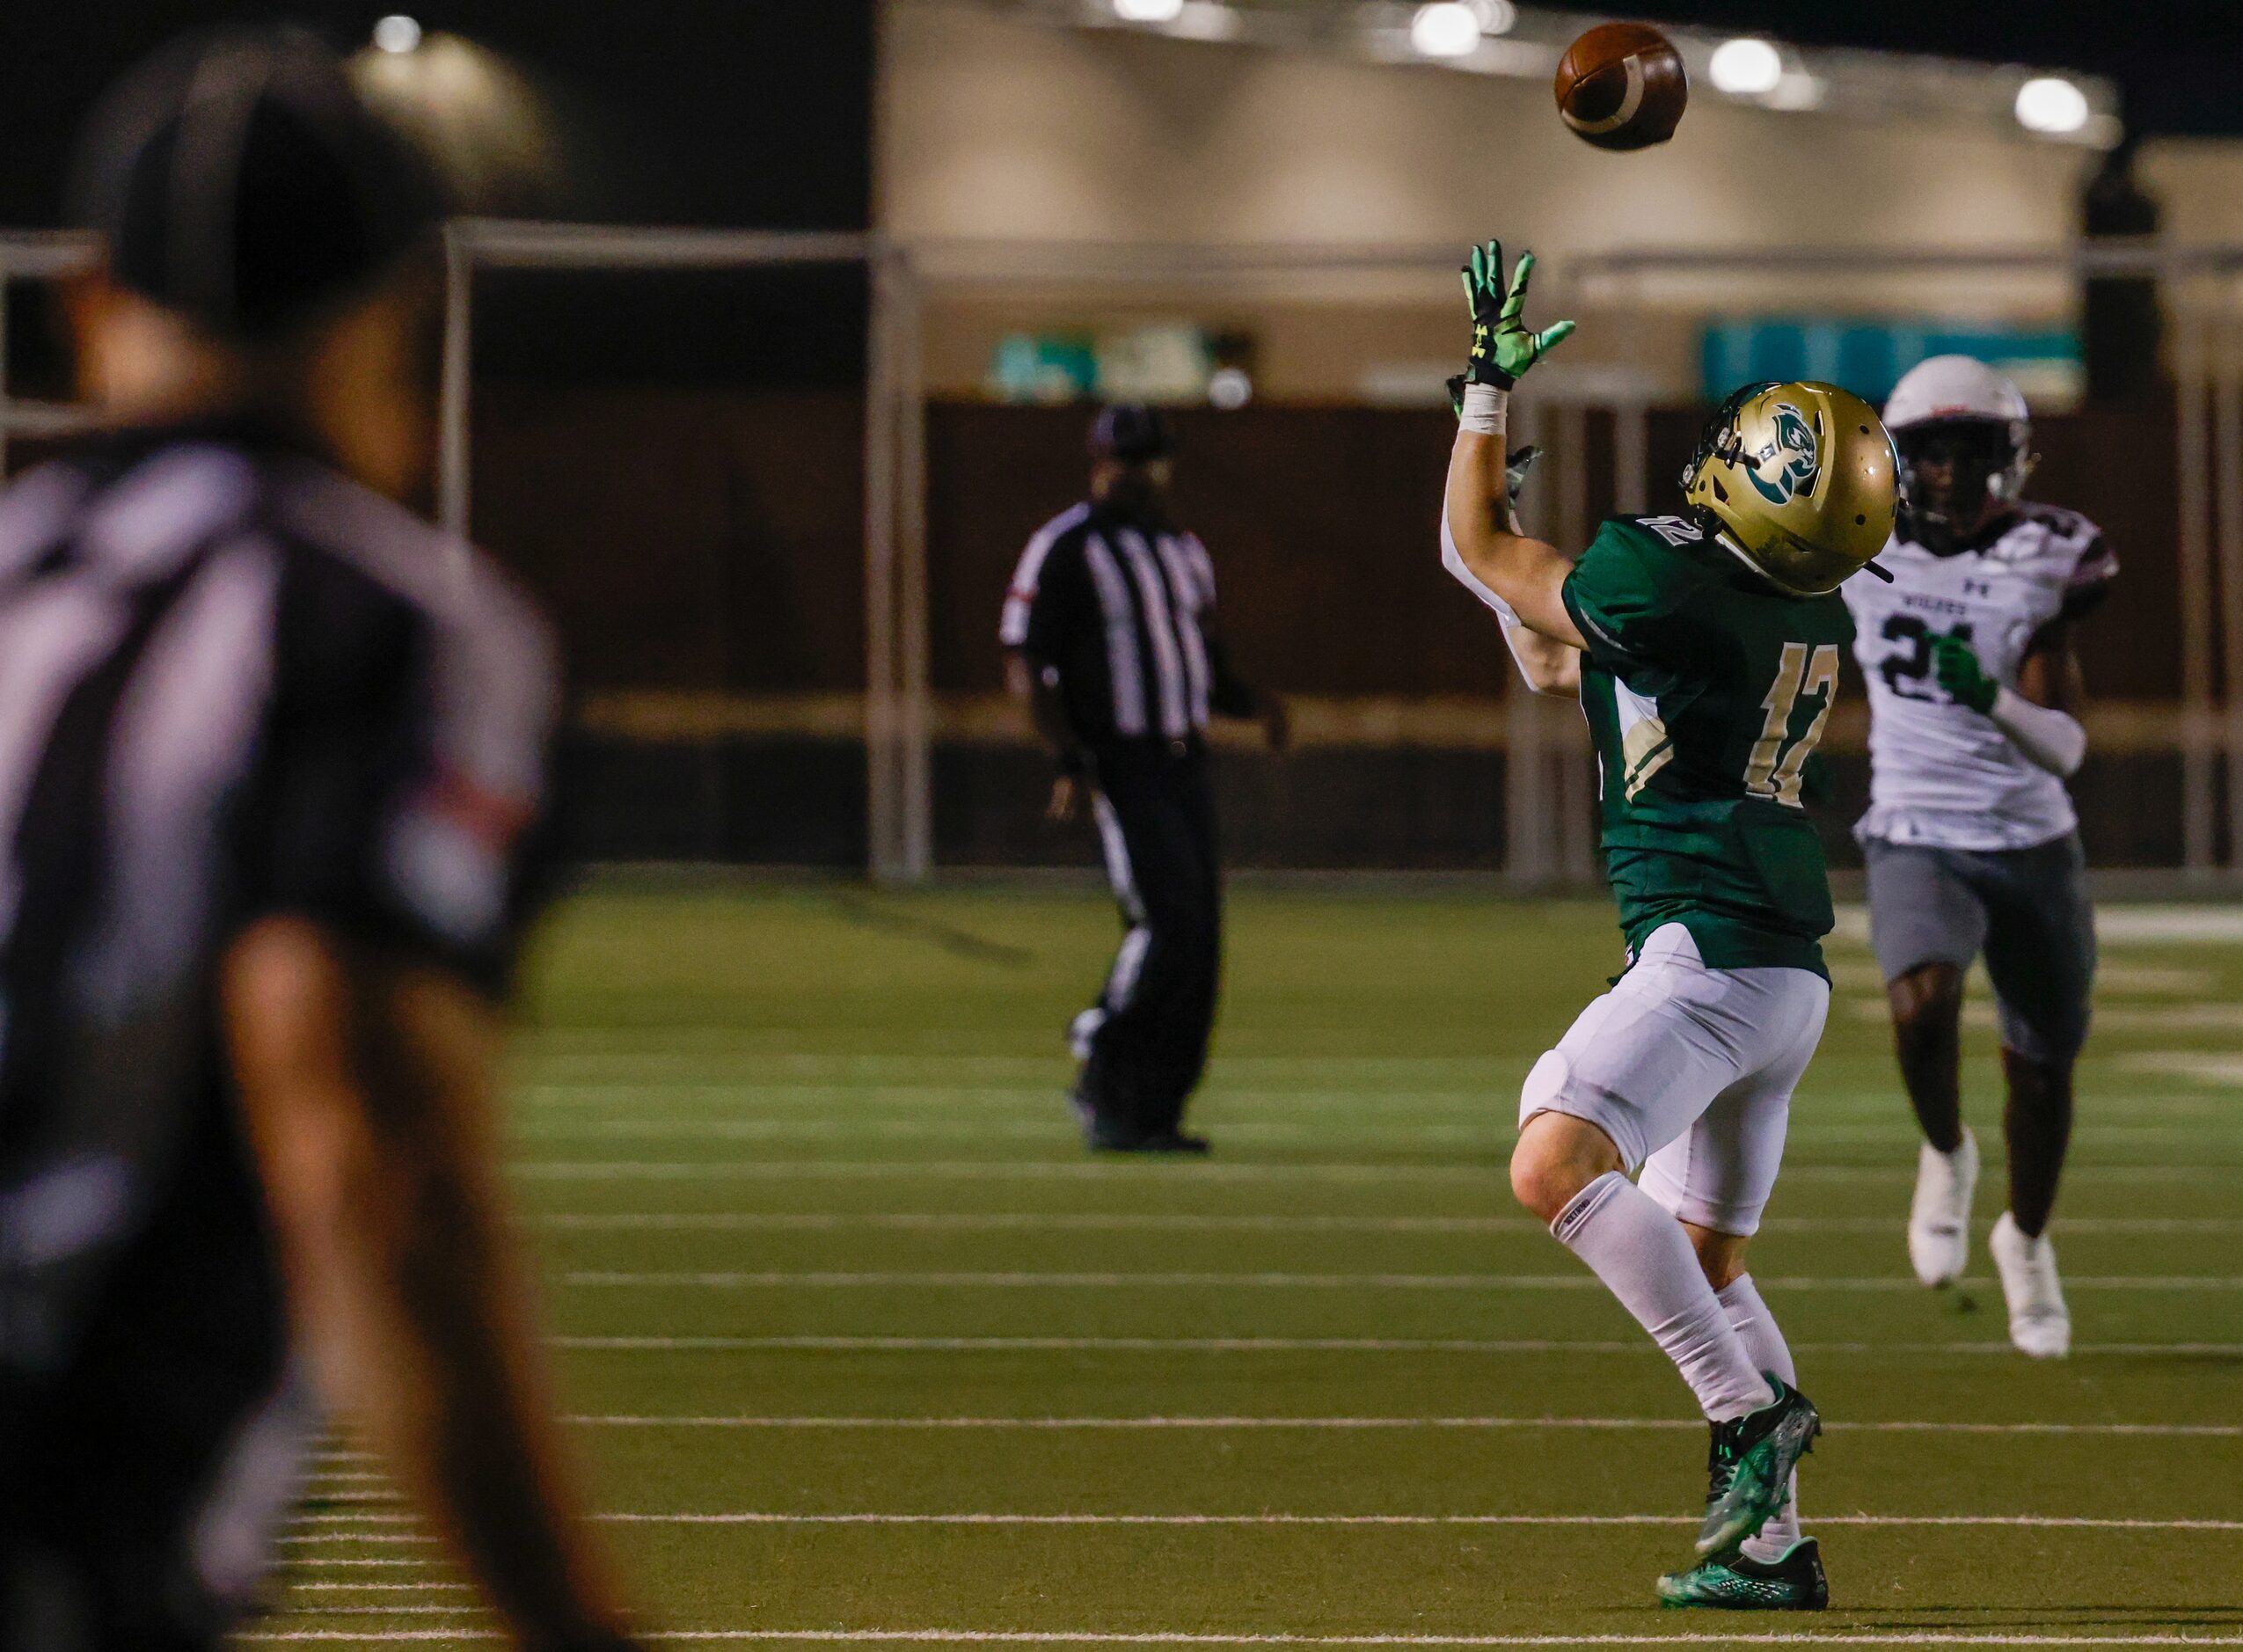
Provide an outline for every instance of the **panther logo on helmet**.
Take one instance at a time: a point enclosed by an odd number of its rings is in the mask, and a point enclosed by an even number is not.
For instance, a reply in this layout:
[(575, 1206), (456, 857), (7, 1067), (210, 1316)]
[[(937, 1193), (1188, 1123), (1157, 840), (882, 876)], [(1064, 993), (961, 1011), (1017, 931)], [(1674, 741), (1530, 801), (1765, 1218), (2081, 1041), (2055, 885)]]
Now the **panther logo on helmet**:
[(1820, 469), (1819, 444), (1810, 423), (1800, 409), (1789, 403), (1779, 403), (1772, 410), (1775, 439), (1754, 455), (1748, 473), (1754, 487), (1770, 503), (1780, 506), (1799, 496), (1812, 493)]

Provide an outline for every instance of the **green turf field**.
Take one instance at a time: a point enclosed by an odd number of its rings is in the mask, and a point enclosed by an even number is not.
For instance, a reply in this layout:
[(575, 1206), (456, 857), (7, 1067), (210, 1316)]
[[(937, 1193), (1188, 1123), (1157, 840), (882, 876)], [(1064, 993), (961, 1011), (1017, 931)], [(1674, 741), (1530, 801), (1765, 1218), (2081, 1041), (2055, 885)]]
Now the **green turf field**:
[[(2075, 1316), (2075, 1357), (2047, 1366), (2010, 1354), (1991, 1279), (1935, 1297), (1909, 1278), (1901, 1232), (1916, 1154), (1866, 950), (1837, 944), (1831, 1028), (1795, 1110), (1788, 1166), (1755, 1262), (1830, 1429), (1802, 1478), (1808, 1528), (1823, 1538), (1838, 1609), (1822, 1618), (1718, 1618), (1658, 1610), (1650, 1581), (1686, 1553), (1703, 1488), (1704, 1434), (1678, 1378), (1577, 1263), (1509, 1203), (1503, 1174), (1520, 1078), (1616, 966), (1617, 939), (1602, 905), (1246, 893), (1234, 900), (1229, 995), (1209, 1084), (1194, 1114), (1218, 1149), (1207, 1164), (1086, 1163), (1064, 1111), (1062, 1027), (1101, 976), (1114, 936), (1110, 908), (1090, 895), (953, 893), (909, 899), (805, 889), (581, 897), (545, 932), (515, 1067), (515, 1156), (574, 1427), (608, 1531), (658, 1624), (697, 1641), (1303, 1641), (1587, 1646), (1671, 1638), (2014, 1645), (2243, 1640), (2243, 911), (2108, 913), (2102, 1020), (2082, 1073), (2081, 1129), (2056, 1233)], [(250, 1640), (471, 1641), (479, 1621), (367, 1462), (338, 1448), (290, 1544), (285, 1608)], [(2003, 1204), (1991, 1031), (1977, 1016), (1967, 1085), (1987, 1160), (1978, 1237)]]

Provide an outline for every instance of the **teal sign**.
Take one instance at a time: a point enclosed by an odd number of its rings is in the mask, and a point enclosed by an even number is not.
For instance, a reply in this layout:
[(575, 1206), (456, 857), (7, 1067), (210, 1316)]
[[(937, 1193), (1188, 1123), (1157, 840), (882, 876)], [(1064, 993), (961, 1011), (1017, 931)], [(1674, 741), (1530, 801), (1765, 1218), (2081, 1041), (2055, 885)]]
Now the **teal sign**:
[(1961, 353), (1987, 362), (2017, 380), (2035, 402), (2061, 403), (2076, 398), (2083, 372), (2078, 338), (2070, 328), (2030, 328), (1965, 324), (1942, 318), (1762, 318), (1708, 324), (1701, 337), (1702, 395), (1716, 404), (1742, 384), (1769, 380), (1811, 380), (1838, 384), (1874, 403), (1882, 403), (1903, 374), (1928, 356)]

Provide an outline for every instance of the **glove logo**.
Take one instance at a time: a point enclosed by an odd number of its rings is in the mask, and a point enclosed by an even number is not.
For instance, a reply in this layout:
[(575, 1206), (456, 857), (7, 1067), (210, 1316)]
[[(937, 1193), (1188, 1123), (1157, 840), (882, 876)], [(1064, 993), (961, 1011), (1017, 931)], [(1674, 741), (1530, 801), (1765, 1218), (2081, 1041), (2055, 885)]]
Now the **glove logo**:
[(1756, 490), (1771, 504), (1782, 506), (1801, 496), (1811, 494), (1820, 473), (1819, 443), (1807, 419), (1797, 407), (1788, 403), (1778, 403), (1772, 410), (1775, 438), (1754, 455), (1748, 473)]

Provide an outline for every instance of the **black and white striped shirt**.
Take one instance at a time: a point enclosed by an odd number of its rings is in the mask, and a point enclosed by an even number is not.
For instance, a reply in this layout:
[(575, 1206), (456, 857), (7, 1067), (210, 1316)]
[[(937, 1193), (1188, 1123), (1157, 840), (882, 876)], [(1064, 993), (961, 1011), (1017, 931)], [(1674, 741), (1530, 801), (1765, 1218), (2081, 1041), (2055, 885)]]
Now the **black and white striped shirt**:
[[(68, 1371), (74, 1338), (176, 1208), (246, 1184), (216, 1006), (217, 967), (230, 941), (259, 917), (289, 914), (496, 988), (503, 982), (530, 888), (526, 844), (538, 841), (558, 685), (545, 628), (492, 567), (420, 521), (305, 457), (235, 434), (178, 432), (113, 438), (30, 474), (0, 495), (0, 1291), (39, 1310), (0, 1327), (0, 1378)], [(233, 1196), (238, 1254), (259, 1266), (255, 1201)], [(205, 1237), (223, 1224), (212, 1215), (186, 1225)]]
[(1187, 739), (1207, 725), (1219, 672), (1204, 625), (1216, 597), (1213, 565), (1201, 541), (1149, 510), (1110, 501), (1079, 504), (1050, 521), (1031, 538), (1020, 559), (1002, 614), (1000, 640), (1056, 675), (1071, 728), (1089, 745), (1121, 738)]

